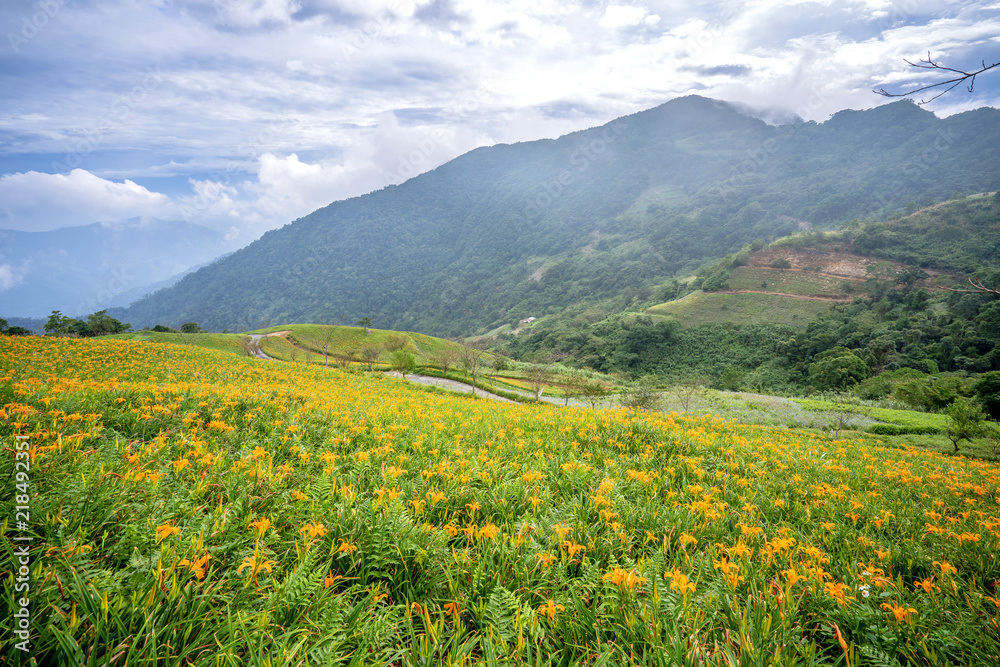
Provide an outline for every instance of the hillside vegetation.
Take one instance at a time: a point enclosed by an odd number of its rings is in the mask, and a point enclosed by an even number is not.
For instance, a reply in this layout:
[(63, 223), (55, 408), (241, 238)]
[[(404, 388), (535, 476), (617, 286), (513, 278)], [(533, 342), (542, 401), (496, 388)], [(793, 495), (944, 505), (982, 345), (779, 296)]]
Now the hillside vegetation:
[[(768, 243), (759, 239), (713, 264), (704, 265), (690, 283), (673, 282), (655, 289), (652, 299), (664, 294), (675, 298), (655, 305), (633, 298), (630, 312), (586, 317), (574, 310), (540, 319), (526, 335), (507, 335), (499, 346), (515, 358), (526, 358), (546, 350), (563, 350), (578, 362), (605, 372), (625, 372), (635, 377), (650, 374), (669, 381), (688, 376), (723, 389), (792, 393), (853, 389), (870, 398), (884, 398), (922, 374), (925, 384), (934, 384), (939, 373), (949, 374), (950, 397), (969, 396), (976, 374), (1000, 370), (1000, 299), (995, 294), (970, 292), (965, 278), (971, 274), (990, 285), (1000, 285), (1000, 253), (991, 252), (1000, 238), (1000, 195), (986, 195), (939, 204), (886, 222), (852, 221), (838, 231), (800, 233)], [(941, 258), (934, 256), (935, 240), (946, 237), (953, 241)], [(905, 392), (918, 406), (941, 410), (948, 402), (932, 405)]]
[[(841, 111), (825, 122), (772, 127), (721, 102), (691, 96), (587, 130), (556, 139), (480, 148), (403, 184), (332, 204), (263, 237), (246, 248), (113, 315), (135, 327), (196, 321), (209, 330), (246, 330), (281, 322), (326, 322), (371, 316), (376, 327), (452, 336), (487, 331), (531, 316), (540, 317), (578, 306), (620, 310), (636, 299), (647, 303), (660, 286), (758, 238), (770, 240), (810, 226), (830, 229), (853, 218), (882, 217), (905, 210), (907, 204), (998, 189), (1000, 178), (1000, 111), (985, 108), (942, 119), (903, 101), (864, 111)], [(928, 149), (943, 132), (955, 141), (928, 161)]]
[[(425, 393), (381, 374), (350, 373), (309, 364), (278, 364), (190, 346), (115, 340), (0, 336), (0, 438), (26, 440), (0, 462), (7, 516), (23, 493), (31, 513), (21, 526), (5, 523), (5, 538), (30, 536), (32, 656), (41, 664), (159, 663), (205, 665), (283, 662), (412, 665), (474, 663), (535, 665), (924, 663), (991, 664), (1000, 649), (997, 629), (1000, 531), (1000, 469), (994, 464), (852, 438), (832, 439), (807, 431), (739, 425), (716, 417), (513, 405)], [(20, 660), (10, 624), (3, 624), (0, 640), (7, 661)]]

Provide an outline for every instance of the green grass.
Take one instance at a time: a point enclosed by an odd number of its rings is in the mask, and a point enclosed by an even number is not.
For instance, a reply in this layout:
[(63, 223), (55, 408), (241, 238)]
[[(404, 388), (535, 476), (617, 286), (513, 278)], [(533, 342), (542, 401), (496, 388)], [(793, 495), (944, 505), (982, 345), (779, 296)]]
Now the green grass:
[[(325, 335), (330, 334), (329, 355), (334, 356), (358, 351), (365, 345), (383, 346), (393, 338), (402, 337), (406, 339), (405, 349), (413, 353), (418, 365), (432, 365), (441, 353), (448, 350), (458, 353), (462, 349), (459, 344), (446, 340), (418, 333), (373, 329), (367, 330), (361, 327), (341, 326), (331, 327), (326, 325), (306, 324), (286, 324), (255, 331), (251, 333), (272, 333), (290, 330), (289, 338), (300, 348), (311, 350), (314, 354), (308, 354), (302, 350), (297, 351), (296, 361), (324, 362), (322, 351), (326, 340)], [(279, 359), (290, 360), (292, 348), (285, 342), (275, 342), (279, 337), (269, 337), (262, 340), (263, 350)], [(272, 348), (276, 354), (271, 353)]]
[(647, 315), (674, 317), (686, 328), (706, 324), (717, 324), (731, 322), (742, 324), (781, 324), (797, 327), (806, 327), (811, 320), (831, 307), (830, 302), (804, 300), (775, 295), (750, 293), (738, 294), (727, 294), (695, 292), (681, 299), (654, 306), (645, 311)]
[(760, 290), (788, 294), (837, 298), (845, 297), (842, 285), (845, 280), (815, 273), (790, 270), (772, 270), (760, 268), (739, 267), (732, 270), (729, 280), (730, 290)]
[(227, 352), (240, 355), (244, 354), (242, 343), (246, 336), (242, 334), (230, 334), (208, 333), (189, 334), (165, 332), (140, 331), (131, 333), (113, 335), (105, 338), (147, 342), (186, 345)]

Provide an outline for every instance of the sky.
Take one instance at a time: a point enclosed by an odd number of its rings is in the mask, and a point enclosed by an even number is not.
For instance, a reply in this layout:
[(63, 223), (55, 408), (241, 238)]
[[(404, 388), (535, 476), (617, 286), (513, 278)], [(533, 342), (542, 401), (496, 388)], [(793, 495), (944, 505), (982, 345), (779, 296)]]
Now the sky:
[[(4, 0), (0, 9), (0, 228), (33, 231), (146, 216), (197, 223), (221, 230), (234, 248), (329, 203), (399, 183), (479, 146), (555, 137), (692, 94), (735, 102), (774, 123), (796, 117), (821, 122), (840, 109), (865, 109), (890, 101), (871, 92), (877, 87), (901, 92), (936, 78), (903, 62), (927, 57), (964, 71), (1000, 61), (1000, 3), (935, 0), (726, 1), (440, 0)], [(1000, 103), (1000, 70), (979, 77), (972, 95), (960, 87), (925, 107), (942, 116)]]

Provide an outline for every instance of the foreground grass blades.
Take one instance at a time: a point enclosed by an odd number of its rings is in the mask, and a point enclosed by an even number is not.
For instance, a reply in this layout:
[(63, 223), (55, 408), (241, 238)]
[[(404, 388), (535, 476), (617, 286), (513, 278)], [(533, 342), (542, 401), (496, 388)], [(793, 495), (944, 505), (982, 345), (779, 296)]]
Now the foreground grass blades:
[(742, 425), (717, 418), (513, 405), (427, 393), (390, 378), (301, 365), (277, 364), (189, 347), (122, 341), (0, 337), (0, 426), (4, 513), (2, 653), (12, 665), (23, 659), (10, 625), (15, 596), (15, 434), (30, 437), (31, 653), (41, 664), (370, 665), (511, 664), (527, 665), (994, 664), (1000, 659), (999, 467), (991, 463), (856, 440), (832, 440), (813, 432)]

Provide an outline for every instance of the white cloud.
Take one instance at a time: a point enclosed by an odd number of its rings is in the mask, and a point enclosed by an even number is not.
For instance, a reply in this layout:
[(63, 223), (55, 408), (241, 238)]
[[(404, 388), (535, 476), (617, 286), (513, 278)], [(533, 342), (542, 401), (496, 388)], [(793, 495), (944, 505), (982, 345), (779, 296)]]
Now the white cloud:
[(145, 215), (160, 216), (170, 215), (173, 207), (167, 196), (147, 189), (129, 180), (118, 182), (103, 179), (83, 169), (74, 169), (68, 174), (49, 174), (33, 171), (9, 174), (0, 177), (0, 225), (6, 228), (36, 231)]
[(16, 267), (10, 264), (2, 264), (0, 267), (0, 292), (8, 290), (22, 282), (27, 272), (27, 265), (23, 264)]
[(659, 22), (660, 18), (657, 14), (648, 14), (645, 8), (634, 6), (618, 5), (612, 4), (607, 7), (604, 14), (598, 23), (603, 27), (613, 29), (619, 29), (629, 27), (634, 27), (644, 23), (648, 25), (654, 25)]
[[(871, 0), (757, 0), (753, 3), (631, 0), (585, 3), (578, 0), (169, 0), (155, 5), (131, 0), (104, 0), (100, 3), (70, 3), (21, 51), (18, 69), (0, 69), (0, 150), (19, 173), (0, 179), (0, 227), (36, 222), (35, 229), (145, 213), (180, 215), (252, 236), (341, 198), (359, 195), (430, 169), (476, 146), (554, 136), (595, 125), (691, 93), (801, 113), (819, 121), (844, 107), (867, 108), (883, 102), (870, 89), (915, 80), (901, 59), (924, 57), (928, 48), (950, 58), (997, 53), (998, 7), (978, 2)], [(88, 132), (105, 127), (110, 108), (142, 82), (151, 68), (158, 77), (127, 115), (100, 132), (100, 142), (79, 156), (85, 169), (62, 177), (33, 173), (43, 155), (64, 156)], [(954, 92), (933, 109), (954, 112), (993, 102), (999, 74), (977, 80), (977, 96)], [(125, 179), (187, 178), (192, 192), (172, 202)], [(0, 25), (19, 23), (21, 14), (0, 2)], [(134, 155), (153, 156), (144, 164)]]
[(270, 23), (287, 23), (291, 21), (292, 15), (302, 7), (294, 0), (214, 0), (214, 5), (223, 23), (240, 28), (251, 28)]

